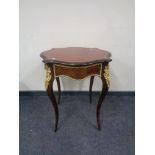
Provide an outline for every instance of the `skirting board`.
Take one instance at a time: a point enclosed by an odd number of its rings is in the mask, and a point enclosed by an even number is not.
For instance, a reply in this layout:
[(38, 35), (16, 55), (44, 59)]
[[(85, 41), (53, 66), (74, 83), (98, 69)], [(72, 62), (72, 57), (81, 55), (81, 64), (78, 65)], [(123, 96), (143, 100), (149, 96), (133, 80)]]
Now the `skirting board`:
[[(43, 96), (47, 95), (45, 91), (19, 91), (19, 96)], [(112, 96), (135, 96), (135, 92), (133, 91), (109, 91), (107, 95)], [(89, 95), (89, 91), (62, 91), (61, 94), (63, 96), (67, 95), (68, 96), (73, 96), (78, 94), (83, 95)], [(93, 91), (92, 94), (97, 95), (101, 92), (98, 91)], [(56, 94), (59, 92), (55, 91)]]

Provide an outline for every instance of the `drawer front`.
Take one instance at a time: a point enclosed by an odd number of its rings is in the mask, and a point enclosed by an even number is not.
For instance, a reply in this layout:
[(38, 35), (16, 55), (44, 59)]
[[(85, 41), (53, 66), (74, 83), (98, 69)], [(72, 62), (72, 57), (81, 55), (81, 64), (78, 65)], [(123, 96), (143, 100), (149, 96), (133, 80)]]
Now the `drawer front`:
[(66, 76), (70, 77), (74, 79), (83, 79), (87, 77), (88, 76), (95, 75), (99, 75), (100, 77), (102, 69), (102, 64), (96, 64), (87, 66), (79, 67), (74, 67), (62, 65), (56, 65), (55, 63), (54, 67), (54, 71), (55, 77), (60, 76)]

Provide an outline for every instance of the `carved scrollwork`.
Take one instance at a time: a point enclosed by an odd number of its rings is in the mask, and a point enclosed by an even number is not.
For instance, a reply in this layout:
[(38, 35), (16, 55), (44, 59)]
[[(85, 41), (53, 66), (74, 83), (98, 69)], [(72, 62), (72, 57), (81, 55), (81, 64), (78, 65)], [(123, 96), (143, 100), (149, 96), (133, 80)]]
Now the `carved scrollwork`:
[(110, 87), (110, 78), (109, 69), (109, 65), (106, 65), (104, 69), (104, 73), (103, 74), (107, 84), (108, 88)]
[(47, 89), (49, 84), (49, 80), (50, 81), (52, 77), (51, 70), (48, 66), (45, 66), (46, 72), (45, 85), (46, 91)]

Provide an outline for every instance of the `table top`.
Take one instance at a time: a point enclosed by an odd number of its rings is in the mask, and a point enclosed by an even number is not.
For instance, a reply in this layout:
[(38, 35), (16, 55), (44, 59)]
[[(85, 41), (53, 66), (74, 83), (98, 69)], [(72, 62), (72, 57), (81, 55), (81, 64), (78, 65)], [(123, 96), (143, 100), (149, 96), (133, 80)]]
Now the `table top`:
[(62, 64), (75, 65), (79, 65), (90, 64), (100, 62), (110, 62), (111, 60), (111, 53), (107, 52), (107, 51), (96, 48), (92, 48), (78, 47), (68, 47), (64, 48), (54, 48), (50, 50), (42, 52), (40, 55), (43, 60), (43, 62), (48, 63), (57, 63)]

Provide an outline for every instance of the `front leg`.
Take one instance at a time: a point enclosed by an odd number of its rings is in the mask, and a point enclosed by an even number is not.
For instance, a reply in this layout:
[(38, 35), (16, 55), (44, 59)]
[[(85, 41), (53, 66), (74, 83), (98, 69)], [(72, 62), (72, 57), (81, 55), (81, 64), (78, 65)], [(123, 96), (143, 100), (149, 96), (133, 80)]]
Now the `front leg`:
[(56, 77), (56, 80), (58, 88), (58, 104), (60, 104), (61, 91), (60, 81), (59, 77)]
[(103, 71), (101, 76), (102, 84), (102, 90), (98, 101), (96, 113), (97, 121), (97, 125), (99, 131), (101, 127), (100, 126), (100, 112), (101, 106), (105, 97), (107, 94), (110, 84), (109, 72), (109, 68), (108, 64), (104, 65), (103, 66)]
[(91, 76), (90, 79), (89, 92), (90, 104), (92, 103), (92, 89), (94, 78), (94, 76)]
[(58, 123), (59, 116), (58, 105), (56, 101), (56, 100), (53, 90), (53, 85), (54, 79), (53, 66), (46, 66), (46, 73), (45, 86), (47, 94), (49, 97), (52, 103), (54, 109), (55, 115), (55, 132), (57, 131)]

